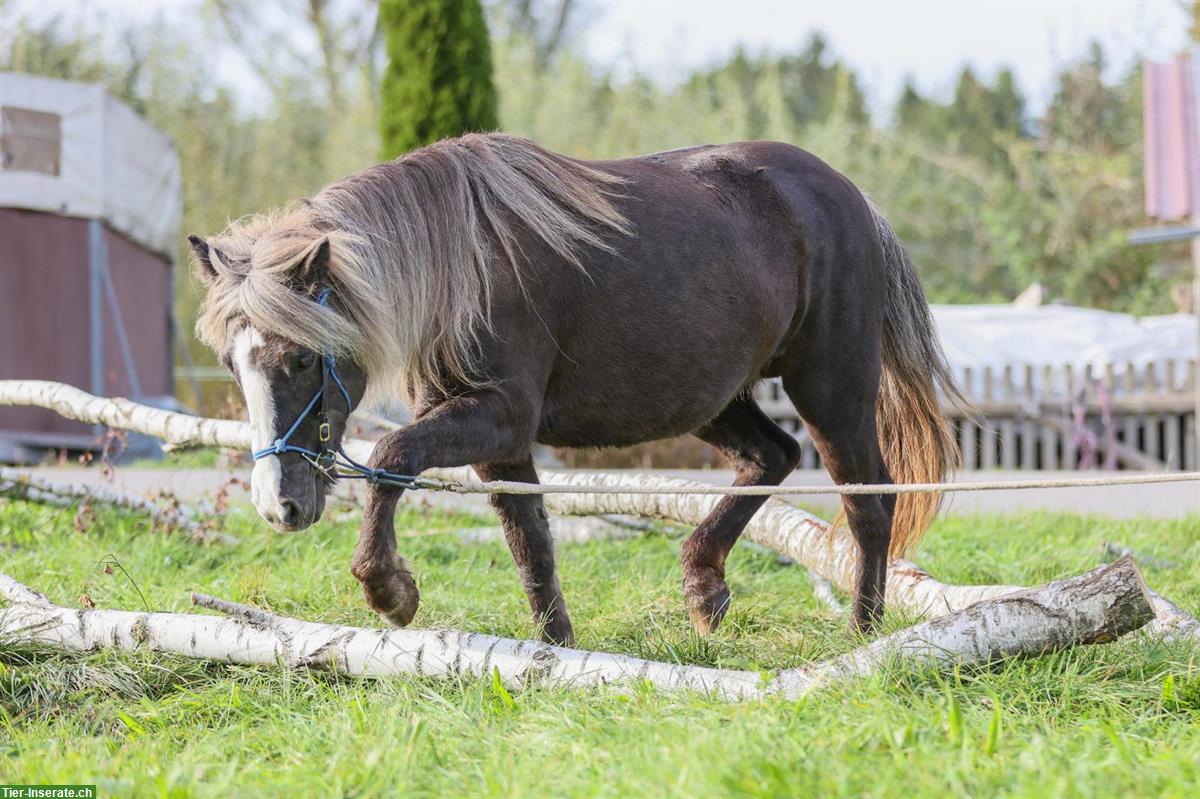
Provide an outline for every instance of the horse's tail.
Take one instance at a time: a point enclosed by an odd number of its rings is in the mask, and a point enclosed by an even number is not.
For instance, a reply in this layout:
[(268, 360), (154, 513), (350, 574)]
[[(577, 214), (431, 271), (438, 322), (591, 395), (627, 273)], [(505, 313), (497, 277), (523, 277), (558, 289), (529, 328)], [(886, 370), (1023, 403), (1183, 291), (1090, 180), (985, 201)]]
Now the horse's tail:
[[(890, 224), (872, 204), (876, 228), (885, 257), (888, 285), (882, 337), (882, 373), (876, 408), (878, 434), (885, 464), (895, 484), (941, 482), (960, 464), (960, 456), (956, 440), (941, 410), (941, 398), (967, 406), (955, 383), (939, 341), (932, 316), (914, 266)], [(898, 494), (893, 519), (890, 556), (901, 557), (911, 550), (934, 518), (942, 502), (942, 494)]]

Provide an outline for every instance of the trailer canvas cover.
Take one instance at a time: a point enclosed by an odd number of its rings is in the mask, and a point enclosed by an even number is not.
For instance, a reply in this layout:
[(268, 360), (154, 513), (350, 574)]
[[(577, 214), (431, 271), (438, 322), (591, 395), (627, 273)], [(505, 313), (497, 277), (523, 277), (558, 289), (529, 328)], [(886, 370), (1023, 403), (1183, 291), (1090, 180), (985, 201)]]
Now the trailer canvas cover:
[(150, 251), (170, 258), (175, 253), (181, 214), (181, 176), (179, 162), (172, 141), (99, 86), (0, 71), (0, 147), (5, 162), (0, 167), (0, 207), (21, 208), (69, 216), (99, 219)]

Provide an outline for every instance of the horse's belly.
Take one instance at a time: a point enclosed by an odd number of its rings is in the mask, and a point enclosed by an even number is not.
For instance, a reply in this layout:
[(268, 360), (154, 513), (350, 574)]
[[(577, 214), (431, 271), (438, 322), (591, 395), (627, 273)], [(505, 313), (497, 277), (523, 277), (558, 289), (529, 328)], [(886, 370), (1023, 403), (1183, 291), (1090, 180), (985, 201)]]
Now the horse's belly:
[(717, 416), (744, 387), (758, 376), (752, 350), (734, 352), (727, 348), (720, 354), (675, 353), (671, 355), (640, 352), (639, 357), (597, 353), (588, 362), (568, 369), (568, 374), (551, 383), (544, 398), (538, 441), (556, 447), (603, 447), (624, 446), (690, 433)]
[(669, 408), (648, 412), (644, 405), (631, 403), (624, 406), (614, 406), (598, 411), (552, 412), (545, 415), (537, 438), (540, 443), (558, 447), (580, 448), (629, 446), (643, 442), (683, 435), (694, 431), (713, 418), (725, 405), (721, 403), (714, 403), (703, 407)]

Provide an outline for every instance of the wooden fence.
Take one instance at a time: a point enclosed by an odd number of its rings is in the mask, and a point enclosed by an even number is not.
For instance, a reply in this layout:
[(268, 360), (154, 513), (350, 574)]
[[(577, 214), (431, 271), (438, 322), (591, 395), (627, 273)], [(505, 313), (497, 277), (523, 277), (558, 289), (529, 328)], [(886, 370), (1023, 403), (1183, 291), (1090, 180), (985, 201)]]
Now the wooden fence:
[[(1054, 470), (1095, 469), (1198, 470), (1194, 402), (1196, 362), (1162, 361), (1138, 365), (1130, 363), (1097, 370), (1092, 368), (1012, 366), (1002, 368), (964, 369), (958, 376), (960, 388), (978, 413), (973, 419), (952, 406), (945, 409), (954, 426), (966, 470), (995, 469)], [(764, 411), (800, 439), (803, 447), (801, 468), (816, 468), (821, 461), (797, 414), (777, 380), (760, 384), (755, 395)]]

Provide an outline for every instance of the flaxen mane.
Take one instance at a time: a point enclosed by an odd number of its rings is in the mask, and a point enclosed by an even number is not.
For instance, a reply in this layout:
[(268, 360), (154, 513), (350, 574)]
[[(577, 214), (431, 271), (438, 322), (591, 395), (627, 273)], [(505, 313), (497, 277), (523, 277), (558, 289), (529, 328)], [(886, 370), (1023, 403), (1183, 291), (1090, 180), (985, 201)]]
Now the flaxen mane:
[[(335, 182), (310, 199), (283, 210), (239, 220), (210, 240), (210, 255), (218, 276), (208, 290), (197, 324), (198, 337), (220, 352), (239, 319), (315, 350), (329, 349), (353, 357), (369, 372), (372, 394), (398, 391), (413, 398), (426, 389), (442, 388), (447, 380), (469, 384), (479, 381), (471, 353), (480, 331), (487, 328), (492, 281), (510, 274), (520, 283), (522, 260), (517, 242), (519, 226), (533, 232), (566, 261), (578, 267), (581, 247), (608, 248), (602, 236), (605, 229), (629, 233), (627, 222), (611, 201), (623, 180), (544, 150), (526, 140), (488, 133), (443, 141)], [(330, 309), (319, 306), (303, 284), (302, 263), (326, 239), (330, 244), (329, 281), (334, 290)], [(490, 242), (497, 241), (502, 252), (493, 252)]]

